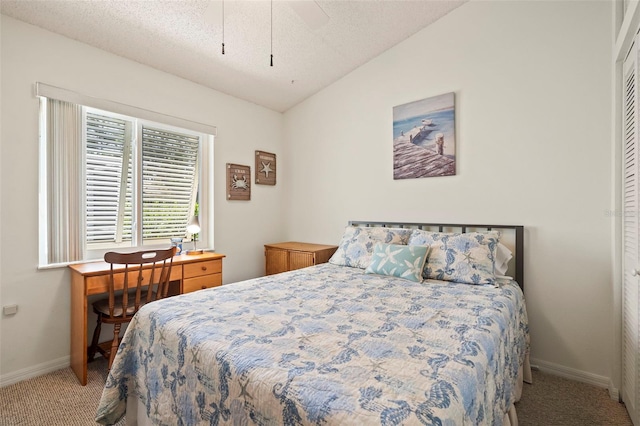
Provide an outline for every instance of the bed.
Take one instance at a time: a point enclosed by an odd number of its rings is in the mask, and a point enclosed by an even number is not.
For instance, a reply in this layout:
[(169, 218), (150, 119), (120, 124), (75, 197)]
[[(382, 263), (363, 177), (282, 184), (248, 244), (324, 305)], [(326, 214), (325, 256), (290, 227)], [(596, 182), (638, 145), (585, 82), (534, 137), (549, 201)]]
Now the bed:
[[(514, 404), (521, 395), (523, 377), (530, 380), (528, 323), (523, 293), (523, 226), (501, 226), (365, 222), (350, 222), (332, 262), (160, 300), (142, 308), (128, 327), (110, 371), (97, 412), (96, 422), (112, 425), (126, 414), (127, 424), (203, 425), (208, 424), (251, 424), (266, 425), (337, 424), (518, 425)], [(510, 234), (515, 256), (508, 269), (519, 281), (495, 273), (484, 281), (481, 263), (488, 260), (476, 250), (489, 250), (488, 261), (495, 269), (496, 257), (495, 242)], [(399, 256), (410, 256), (405, 269), (388, 266)], [(446, 274), (463, 271), (469, 282), (450, 281)], [(441, 248), (443, 266), (436, 267), (437, 246)], [(459, 253), (468, 265), (451, 261)]]

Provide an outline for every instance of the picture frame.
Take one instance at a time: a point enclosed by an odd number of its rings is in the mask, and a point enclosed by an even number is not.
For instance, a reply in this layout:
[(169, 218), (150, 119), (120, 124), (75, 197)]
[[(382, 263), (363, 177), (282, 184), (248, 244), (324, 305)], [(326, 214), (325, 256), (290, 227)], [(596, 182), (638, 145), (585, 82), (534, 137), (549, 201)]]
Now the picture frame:
[(255, 150), (255, 183), (262, 185), (275, 185), (276, 183), (277, 172), (276, 161), (276, 154), (263, 151)]
[(250, 166), (230, 163), (226, 163), (227, 173), (226, 179), (227, 195), (227, 200), (238, 200), (247, 201), (251, 199), (251, 170)]
[(401, 179), (443, 176), (451, 176), (456, 174), (455, 107), (455, 92), (448, 93), (393, 107), (393, 166), (394, 180)]

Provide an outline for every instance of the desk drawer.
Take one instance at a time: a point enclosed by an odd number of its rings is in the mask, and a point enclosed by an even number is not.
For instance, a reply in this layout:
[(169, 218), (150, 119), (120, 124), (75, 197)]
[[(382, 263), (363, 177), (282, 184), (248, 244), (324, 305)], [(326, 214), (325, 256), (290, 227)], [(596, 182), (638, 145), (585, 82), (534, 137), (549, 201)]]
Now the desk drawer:
[[(91, 276), (85, 278), (86, 284), (86, 295), (99, 294), (103, 294), (108, 293), (110, 279), (110, 275), (108, 274), (102, 275)], [(124, 272), (114, 273), (114, 282), (116, 290), (122, 289), (124, 285)], [(179, 281), (182, 277), (181, 265), (173, 265), (171, 272), (171, 281)], [(134, 287), (138, 276), (138, 270), (129, 271), (129, 280), (128, 284), (129, 288)], [(151, 270), (146, 268), (143, 272), (144, 280), (147, 281), (150, 277)], [(161, 269), (157, 268), (155, 272), (155, 277), (158, 277)]]
[(183, 293), (187, 293), (203, 289), (219, 286), (222, 284), (222, 273), (217, 273), (215, 274), (206, 275), (198, 277), (184, 279), (183, 284)]
[(183, 265), (183, 275), (184, 279), (222, 272), (222, 261), (219, 259), (215, 260), (212, 260), (194, 263), (191, 263)]

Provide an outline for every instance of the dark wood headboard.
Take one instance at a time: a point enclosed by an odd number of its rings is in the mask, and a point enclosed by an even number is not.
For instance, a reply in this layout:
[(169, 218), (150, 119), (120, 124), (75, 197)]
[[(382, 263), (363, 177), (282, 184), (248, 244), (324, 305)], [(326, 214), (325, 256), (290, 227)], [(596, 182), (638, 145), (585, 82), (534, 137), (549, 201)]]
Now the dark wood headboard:
[(513, 254), (515, 259), (515, 271), (514, 278), (524, 292), (524, 226), (518, 225), (486, 225), (464, 224), (426, 223), (383, 222), (375, 221), (349, 221), (349, 225), (353, 226), (374, 227), (407, 228), (430, 230), (436, 229), (440, 232), (459, 232), (463, 233), (470, 232), (478, 232), (494, 230), (500, 231), (505, 230), (512, 230), (515, 234), (515, 238)]

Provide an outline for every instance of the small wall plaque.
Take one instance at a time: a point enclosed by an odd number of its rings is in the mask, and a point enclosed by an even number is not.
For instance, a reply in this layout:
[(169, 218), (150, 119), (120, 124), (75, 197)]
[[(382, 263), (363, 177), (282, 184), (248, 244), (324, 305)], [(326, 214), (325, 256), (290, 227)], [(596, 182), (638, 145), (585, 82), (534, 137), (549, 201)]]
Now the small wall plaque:
[(227, 200), (250, 200), (251, 194), (250, 180), (251, 174), (250, 166), (227, 163)]
[(276, 156), (275, 154), (262, 151), (255, 151), (255, 166), (256, 170), (255, 175), (255, 184), (272, 185), (276, 185)]

